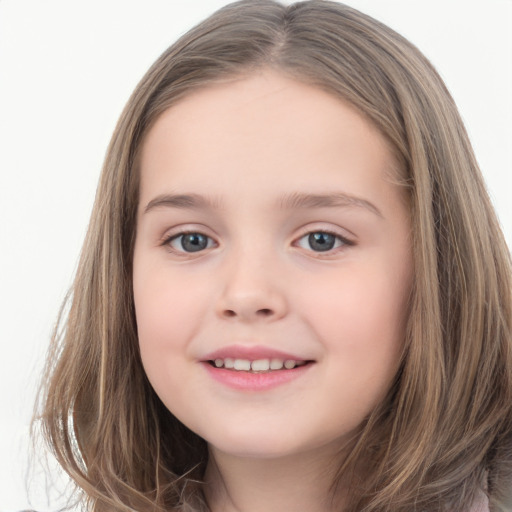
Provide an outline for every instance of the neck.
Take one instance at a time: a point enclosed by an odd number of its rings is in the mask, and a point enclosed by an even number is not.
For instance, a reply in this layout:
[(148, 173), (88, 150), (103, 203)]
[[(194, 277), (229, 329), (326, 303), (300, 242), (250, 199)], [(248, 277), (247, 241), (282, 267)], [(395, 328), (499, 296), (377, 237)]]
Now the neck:
[(332, 455), (333, 451), (324, 453), (320, 450), (272, 459), (238, 457), (210, 449), (210, 462), (206, 471), (206, 495), (211, 512), (274, 512), (286, 510), (288, 512), (327, 512), (343, 510), (343, 496), (336, 496), (335, 504), (332, 499), (331, 487), (336, 468)]

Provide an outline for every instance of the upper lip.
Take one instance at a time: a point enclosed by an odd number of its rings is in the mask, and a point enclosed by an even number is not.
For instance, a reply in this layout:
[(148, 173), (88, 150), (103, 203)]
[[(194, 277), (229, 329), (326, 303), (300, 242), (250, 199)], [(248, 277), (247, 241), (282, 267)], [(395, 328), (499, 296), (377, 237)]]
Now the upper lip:
[(295, 354), (287, 353), (270, 347), (260, 346), (231, 345), (216, 350), (207, 354), (201, 358), (204, 361), (213, 361), (216, 359), (224, 359), (229, 358), (250, 360), (273, 359), (301, 361), (306, 361), (311, 359), (302, 357)]

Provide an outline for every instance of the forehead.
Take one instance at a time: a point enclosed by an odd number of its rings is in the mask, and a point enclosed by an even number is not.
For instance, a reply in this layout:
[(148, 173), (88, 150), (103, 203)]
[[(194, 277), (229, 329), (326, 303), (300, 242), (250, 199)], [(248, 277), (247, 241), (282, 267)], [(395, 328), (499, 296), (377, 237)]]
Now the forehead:
[[(265, 176), (271, 179), (276, 186), (282, 181), (289, 184), (291, 179), (308, 181), (304, 186), (310, 186), (320, 165), (338, 172), (341, 164), (348, 178), (351, 169), (379, 168), (382, 172), (380, 178), (395, 174), (396, 162), (386, 140), (375, 127), (352, 106), (325, 91), (271, 71), (262, 72), (225, 83), (214, 84), (192, 93), (165, 111), (156, 121), (146, 136), (140, 152), (141, 182), (141, 196), (151, 194), (153, 185), (172, 187), (177, 185), (201, 187), (206, 191), (234, 186), (242, 178), (245, 182)], [(352, 175), (353, 186), (357, 186), (358, 175), (355, 171)]]

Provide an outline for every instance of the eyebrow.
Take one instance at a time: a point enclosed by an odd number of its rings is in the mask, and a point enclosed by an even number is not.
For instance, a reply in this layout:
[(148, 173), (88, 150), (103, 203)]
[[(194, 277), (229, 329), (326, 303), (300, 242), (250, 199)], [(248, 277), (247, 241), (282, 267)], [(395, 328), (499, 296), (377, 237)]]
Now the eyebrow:
[(168, 207), (182, 209), (218, 209), (220, 206), (220, 201), (214, 198), (197, 194), (164, 194), (156, 197), (149, 202), (144, 209), (144, 213), (156, 208), (163, 207)]
[(320, 194), (298, 193), (290, 193), (281, 198), (279, 202), (280, 207), (284, 209), (304, 209), (343, 207), (358, 207), (363, 208), (384, 219), (383, 214), (374, 204), (367, 200), (362, 198), (341, 192), (332, 192), (334, 193)]
[[(356, 207), (363, 208), (384, 219), (384, 217), (380, 210), (372, 203), (362, 198), (341, 192), (328, 193), (324, 194), (295, 193), (287, 194), (280, 198), (277, 203), (281, 209), (308, 209), (342, 207)], [(165, 207), (184, 209), (219, 209), (221, 205), (221, 201), (217, 198), (195, 194), (164, 194), (156, 197), (147, 204), (144, 210), (144, 214), (156, 208)]]

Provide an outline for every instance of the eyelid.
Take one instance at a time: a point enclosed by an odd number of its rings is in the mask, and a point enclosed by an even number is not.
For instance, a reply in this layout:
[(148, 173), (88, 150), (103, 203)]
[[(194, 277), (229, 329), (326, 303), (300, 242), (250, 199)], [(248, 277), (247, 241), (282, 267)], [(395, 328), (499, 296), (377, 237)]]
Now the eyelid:
[[(158, 245), (166, 248), (170, 252), (175, 255), (188, 257), (193, 256), (198, 256), (205, 253), (208, 250), (218, 246), (219, 245), (214, 236), (206, 233), (211, 230), (209, 230), (203, 226), (196, 227), (194, 226), (180, 226), (167, 231), (161, 238)], [(179, 250), (171, 246), (170, 243), (174, 240), (188, 234), (197, 234), (206, 237), (209, 241), (213, 241), (213, 245), (207, 247), (201, 250), (188, 252), (183, 250)]]
[(317, 225), (309, 225), (301, 228), (299, 235), (294, 238), (293, 245), (297, 246), (299, 241), (305, 237), (314, 233), (324, 233), (333, 236), (341, 242), (341, 245), (325, 251), (315, 251), (312, 249), (307, 249), (301, 248), (303, 250), (313, 254), (317, 257), (327, 257), (344, 250), (348, 247), (356, 246), (356, 241), (339, 232), (342, 231), (333, 228)]
[[(212, 231), (205, 226), (189, 225), (184, 226), (178, 226), (166, 231), (159, 241), (158, 245), (165, 247), (170, 252), (179, 256), (198, 256), (204, 254), (207, 250), (220, 246), (215, 237), (207, 233)], [(317, 257), (327, 257), (332, 255), (349, 247), (356, 245), (356, 241), (345, 234), (340, 232), (343, 230), (312, 223), (301, 228), (299, 234), (293, 238), (292, 245), (297, 246), (299, 241), (306, 236), (315, 233), (324, 233), (333, 236), (341, 242), (341, 245), (325, 251), (315, 251), (311, 249), (302, 248), (303, 250), (313, 254)], [(181, 250), (171, 247), (170, 242), (178, 238), (188, 234), (199, 234), (204, 236), (214, 243), (202, 249), (197, 251), (190, 251)]]

